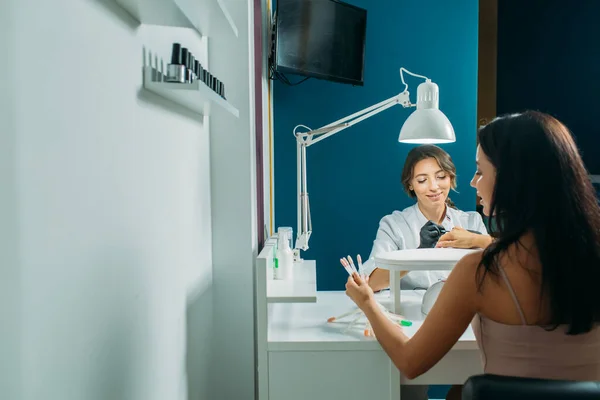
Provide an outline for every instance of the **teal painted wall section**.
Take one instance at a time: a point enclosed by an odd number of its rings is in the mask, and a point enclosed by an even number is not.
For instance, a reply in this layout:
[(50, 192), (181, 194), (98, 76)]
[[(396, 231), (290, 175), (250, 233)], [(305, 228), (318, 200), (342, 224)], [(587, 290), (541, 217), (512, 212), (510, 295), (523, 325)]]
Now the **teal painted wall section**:
[[(415, 73), (428, 76), (440, 86), (440, 108), (448, 117), (456, 130), (457, 142), (442, 146), (452, 155), (458, 170), (458, 192), (450, 196), (461, 210), (475, 210), (475, 191), (468, 185), (474, 171), (477, 97), (478, 0), (449, 1), (441, 0), (351, 0), (350, 3), (368, 10), (364, 88), (311, 79), (292, 88), (275, 81), (273, 97), (274, 125), (275, 226), (293, 226), (296, 236), (296, 146), (292, 131), (297, 124), (304, 124), (316, 128), (398, 94), (403, 88), (399, 76), (399, 67), (404, 67)], [(400, 210), (414, 203), (403, 192), (400, 183), (401, 168), (411, 145), (401, 144), (397, 141), (401, 125), (412, 111), (396, 106), (308, 148), (308, 184), (314, 233), (310, 241), (310, 248), (302, 257), (317, 260), (317, 290), (343, 290), (347, 276), (339, 262), (340, 256), (360, 254), (367, 258), (381, 218), (394, 210)], [(411, 98), (415, 102), (416, 89), (421, 80), (407, 77)]]

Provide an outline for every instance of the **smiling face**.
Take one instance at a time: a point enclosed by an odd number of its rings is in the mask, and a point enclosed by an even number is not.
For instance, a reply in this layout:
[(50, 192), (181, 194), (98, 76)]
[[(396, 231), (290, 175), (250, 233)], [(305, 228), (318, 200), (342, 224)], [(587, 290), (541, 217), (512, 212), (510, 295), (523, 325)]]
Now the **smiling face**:
[(486, 216), (490, 216), (490, 209), (494, 191), (496, 174), (496, 169), (482, 150), (480, 146), (477, 147), (476, 159), (477, 169), (473, 178), (470, 183), (477, 191), (477, 195), (481, 198), (480, 202), (483, 207), (483, 212)]
[(430, 207), (444, 204), (448, 196), (452, 184), (450, 174), (442, 169), (435, 158), (426, 158), (416, 163), (413, 170), (413, 175), (409, 185), (409, 189), (414, 192), (418, 202), (426, 207)]

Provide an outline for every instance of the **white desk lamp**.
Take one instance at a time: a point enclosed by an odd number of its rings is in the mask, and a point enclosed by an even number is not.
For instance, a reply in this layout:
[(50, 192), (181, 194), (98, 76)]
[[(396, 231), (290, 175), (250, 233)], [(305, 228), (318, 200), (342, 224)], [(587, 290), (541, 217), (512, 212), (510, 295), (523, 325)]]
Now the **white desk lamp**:
[[(400, 77), (405, 89), (398, 95), (315, 130), (300, 124), (293, 129), (297, 142), (297, 191), (298, 195), (297, 212), (297, 237), (295, 245), (295, 258), (299, 259), (299, 250), (305, 250), (309, 248), (308, 243), (312, 230), (307, 184), (306, 148), (349, 127), (398, 104), (405, 108), (416, 106), (410, 102), (408, 87), (404, 80), (403, 72), (426, 80), (417, 87), (417, 98), (416, 109), (404, 123), (400, 131), (399, 142), (408, 143), (432, 144), (437, 143), (449, 143), (455, 141), (455, 133), (449, 120), (439, 109), (439, 87), (426, 77), (412, 73), (404, 68), (400, 68)], [(306, 128), (307, 132), (297, 132), (297, 128)]]

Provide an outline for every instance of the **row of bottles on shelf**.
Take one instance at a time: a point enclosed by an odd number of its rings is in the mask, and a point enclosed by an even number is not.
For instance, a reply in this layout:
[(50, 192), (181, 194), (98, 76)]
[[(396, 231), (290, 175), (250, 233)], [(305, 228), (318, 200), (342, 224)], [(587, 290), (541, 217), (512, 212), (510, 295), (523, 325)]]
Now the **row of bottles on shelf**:
[(198, 80), (205, 84), (220, 96), (225, 99), (225, 85), (201, 65), (191, 52), (186, 47), (181, 47), (180, 43), (173, 43), (172, 49), (171, 62), (167, 67), (166, 75), (164, 78), (164, 82), (181, 83), (193, 83)]

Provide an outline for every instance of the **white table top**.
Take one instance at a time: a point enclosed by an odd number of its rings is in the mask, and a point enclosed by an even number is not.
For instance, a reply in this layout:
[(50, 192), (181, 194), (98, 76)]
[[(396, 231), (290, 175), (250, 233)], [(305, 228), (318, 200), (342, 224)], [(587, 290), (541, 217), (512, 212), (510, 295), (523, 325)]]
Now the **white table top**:
[(301, 303), (313, 303), (317, 301), (316, 276), (316, 262), (313, 260), (305, 260), (299, 263), (294, 263), (293, 268), (293, 279), (289, 281), (279, 280), (267, 280), (267, 302), (272, 303), (288, 302)]
[[(312, 304), (285, 303), (269, 304), (268, 331), (268, 351), (327, 351), (344, 350), (348, 351), (365, 350), (382, 350), (375, 338), (363, 336), (366, 319), (364, 316), (351, 330), (344, 332), (352, 316), (328, 324), (327, 319), (344, 313), (356, 307), (343, 291), (318, 291), (317, 296), (317, 302)], [(414, 323), (411, 327), (403, 327), (405, 333), (410, 337), (416, 333), (424, 318), (421, 312), (421, 301), (424, 291), (402, 290), (402, 315)], [(452, 350), (478, 350), (473, 332), (470, 325)], [(388, 291), (376, 295), (379, 302), (390, 309), (391, 303)]]
[(433, 248), (429, 249), (412, 249), (400, 250), (384, 253), (374, 257), (374, 261), (377, 267), (394, 271), (433, 270), (451, 270), (458, 261), (464, 256), (478, 250), (476, 249)]

